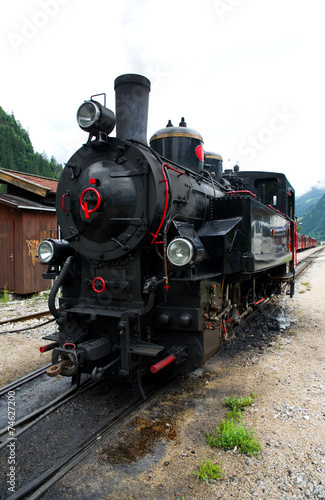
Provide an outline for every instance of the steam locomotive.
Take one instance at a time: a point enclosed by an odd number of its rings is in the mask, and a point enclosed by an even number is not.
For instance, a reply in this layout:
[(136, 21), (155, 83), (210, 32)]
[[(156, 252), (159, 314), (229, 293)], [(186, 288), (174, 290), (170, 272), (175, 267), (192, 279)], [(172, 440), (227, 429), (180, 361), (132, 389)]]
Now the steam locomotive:
[[(293, 294), (296, 259), (296, 225), (294, 221), (294, 190), (283, 174), (266, 172), (239, 172), (237, 167), (223, 172), (222, 157), (218, 154), (204, 151), (202, 136), (188, 126), (183, 118), (177, 127), (170, 123), (153, 135), (148, 146), (147, 141), (147, 124), (150, 81), (142, 75), (126, 74), (115, 79), (116, 115), (93, 96), (79, 107), (77, 114), (78, 125), (88, 134), (88, 140), (67, 162), (58, 183), (56, 206), (60, 235), (58, 239), (48, 239), (41, 242), (38, 249), (39, 260), (49, 266), (43, 277), (55, 281), (49, 297), (49, 309), (57, 321), (58, 331), (44, 339), (53, 341), (43, 350), (52, 349), (52, 364), (47, 374), (70, 376), (73, 382), (79, 382), (81, 373), (89, 373), (96, 380), (104, 376), (111, 380), (124, 379), (132, 383), (135, 393), (144, 396), (141, 377), (150, 371), (154, 374), (162, 369), (186, 373), (194, 370), (216, 353), (222, 339), (230, 338), (232, 329), (259, 304), (275, 293), (280, 293), (281, 282), (288, 282)], [(116, 124), (116, 137), (110, 136)], [(55, 301), (61, 287), (61, 296)]]

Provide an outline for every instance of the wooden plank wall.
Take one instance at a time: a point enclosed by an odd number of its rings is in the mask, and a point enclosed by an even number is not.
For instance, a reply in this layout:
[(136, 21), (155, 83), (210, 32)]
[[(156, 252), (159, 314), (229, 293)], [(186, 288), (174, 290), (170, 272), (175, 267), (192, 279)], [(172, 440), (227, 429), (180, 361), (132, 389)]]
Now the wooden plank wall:
[(56, 237), (55, 231), (57, 226), (56, 216), (56, 212), (45, 212), (33, 210), (20, 210), (1, 205), (0, 208), (0, 246), (2, 256), (0, 260), (0, 290), (3, 290), (6, 283), (9, 290), (14, 293), (23, 295), (27, 294), (31, 294), (48, 289), (50, 285), (50, 281), (42, 279), (42, 273), (46, 270), (46, 266), (43, 266), (36, 257), (39, 242), (48, 237)]

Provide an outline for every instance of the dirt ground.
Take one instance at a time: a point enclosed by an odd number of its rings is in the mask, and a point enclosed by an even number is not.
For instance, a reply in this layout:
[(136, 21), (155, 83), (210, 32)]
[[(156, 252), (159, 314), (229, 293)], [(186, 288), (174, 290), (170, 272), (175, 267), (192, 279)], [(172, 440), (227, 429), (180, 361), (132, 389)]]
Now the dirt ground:
[[(52, 354), (48, 353), (40, 354), (39, 347), (47, 343), (41, 337), (55, 330), (54, 322), (43, 327), (18, 333), (2, 333), (23, 328), (36, 324), (34, 320), (30, 320), (26, 323), (14, 323), (0, 326), (0, 350), (1, 354), (0, 361), (0, 387), (7, 384), (28, 373), (50, 362)], [(31, 314), (36, 311), (43, 311), (47, 309), (47, 299), (29, 299), (22, 301), (3, 303), (0, 304), (0, 320), (4, 320), (23, 315)], [(45, 322), (48, 318), (40, 318), (39, 323)]]
[[(175, 424), (175, 432), (172, 439), (165, 433), (163, 439), (163, 449), (151, 450), (148, 465), (130, 473), (130, 468), (118, 469), (119, 482), (113, 486), (110, 477), (115, 466), (111, 463), (102, 468), (103, 459), (98, 458), (97, 462), (86, 466), (87, 474), (76, 490), (67, 477), (63, 482), (62, 490), (64, 498), (88, 498), (90, 493), (94, 498), (115, 499), (177, 499), (181, 500), (244, 499), (325, 499), (325, 285), (325, 251), (296, 284), (296, 292), (293, 298), (278, 298), (279, 309), (283, 309), (283, 320), (287, 327), (264, 340), (263, 344), (228, 356), (216, 355), (205, 364), (193, 405), (189, 398), (178, 401), (183, 406)], [(259, 456), (253, 457), (239, 453), (236, 449), (228, 451), (209, 447), (204, 436), (205, 431), (212, 433), (227, 412), (221, 401), (228, 396), (247, 396), (252, 393), (258, 395), (252, 405), (243, 412), (243, 422), (253, 431), (262, 448)], [(1, 378), (4, 383), (44, 363), (37, 350), (40, 343), (37, 333), (30, 336), (12, 334), (0, 336), (1, 362)], [(206, 459), (220, 463), (225, 475), (221, 479), (198, 483), (191, 473), (198, 469), (199, 463)], [(253, 340), (259, 325), (255, 322), (248, 333)], [(44, 498), (53, 498), (49, 492)], [(103, 456), (100, 450), (97, 457)]]

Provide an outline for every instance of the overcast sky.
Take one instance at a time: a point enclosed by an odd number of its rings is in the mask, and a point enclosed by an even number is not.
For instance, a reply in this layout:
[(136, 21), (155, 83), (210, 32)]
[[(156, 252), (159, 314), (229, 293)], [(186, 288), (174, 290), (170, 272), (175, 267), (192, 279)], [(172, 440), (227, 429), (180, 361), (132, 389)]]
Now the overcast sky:
[(14, 112), (15, 117), (29, 133), (35, 150), (54, 157), (63, 164), (88, 137), (76, 124), (76, 110), (82, 102), (93, 94), (107, 92), (107, 106), (114, 110), (114, 79), (122, 73), (139, 73), (149, 78), (152, 84), (149, 109), (148, 140), (157, 129), (164, 127), (170, 118), (176, 126), (183, 115), (188, 126), (199, 131), (203, 137), (205, 150), (220, 153), (224, 160), (224, 168), (230, 168), (238, 161), (240, 169), (284, 172), (299, 195), (325, 178), (324, 161), (325, 72), (324, 67), (325, 32), (324, 26), (325, 4), (322, 0), (188, 0), (13, 0), (1, 3), (0, 27), (2, 49), (1, 54), (0, 105), (6, 112)]

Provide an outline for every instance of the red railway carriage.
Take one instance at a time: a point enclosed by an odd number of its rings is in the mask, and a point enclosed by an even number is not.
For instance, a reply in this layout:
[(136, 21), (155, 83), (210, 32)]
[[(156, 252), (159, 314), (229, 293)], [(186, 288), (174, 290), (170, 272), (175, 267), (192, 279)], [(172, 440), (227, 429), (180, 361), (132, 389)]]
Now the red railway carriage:
[(316, 247), (317, 243), (317, 241), (316, 239), (305, 235), (299, 234), (297, 234), (297, 251), (302, 251), (307, 249)]
[(308, 248), (312, 248), (316, 247), (317, 243), (317, 240), (315, 238), (309, 237), (309, 239)]

